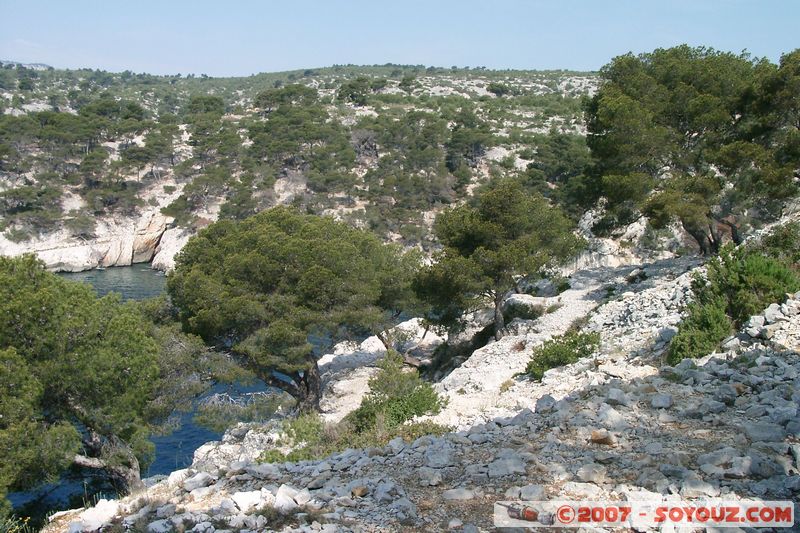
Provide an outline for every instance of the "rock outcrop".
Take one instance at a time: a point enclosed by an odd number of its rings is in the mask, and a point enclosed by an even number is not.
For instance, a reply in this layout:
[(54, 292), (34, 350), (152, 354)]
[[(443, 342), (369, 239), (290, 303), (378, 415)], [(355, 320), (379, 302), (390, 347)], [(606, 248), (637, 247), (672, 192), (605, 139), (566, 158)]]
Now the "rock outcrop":
[(15, 256), (34, 252), (52, 271), (80, 271), (100, 267), (127, 266), (136, 263), (149, 262), (154, 256), (170, 220), (157, 210), (147, 210), (137, 217), (114, 219), (102, 219), (98, 220), (94, 239), (84, 239), (72, 237), (67, 230), (60, 230), (41, 238), (19, 243), (13, 242), (0, 235), (0, 255)]
[(152, 268), (163, 271), (169, 271), (175, 268), (175, 258), (180, 251), (189, 239), (194, 233), (191, 229), (183, 228), (169, 228), (162, 235), (152, 258)]

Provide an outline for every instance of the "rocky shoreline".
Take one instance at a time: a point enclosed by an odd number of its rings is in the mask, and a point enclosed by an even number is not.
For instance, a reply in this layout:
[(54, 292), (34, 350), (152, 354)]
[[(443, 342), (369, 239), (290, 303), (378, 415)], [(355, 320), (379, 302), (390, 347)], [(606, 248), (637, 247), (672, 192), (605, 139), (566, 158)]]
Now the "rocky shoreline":
[[(409, 443), (396, 439), (383, 448), (348, 450), (321, 460), (262, 465), (256, 460), (263, 450), (277, 446), (280, 436), (275, 426), (236, 426), (220, 440), (196, 451), (194, 464), (121, 501), (103, 501), (91, 509), (59, 513), (45, 531), (93, 531), (113, 523), (130, 530), (215, 532), (240, 531), (487, 531), (492, 529), (493, 502), (501, 499), (565, 499), (678, 502), (691, 498), (760, 499), (793, 499), (796, 507), (800, 490), (800, 293), (791, 295), (784, 304), (774, 304), (723, 343), (723, 352), (665, 367), (662, 355), (691, 296), (690, 276), (697, 263), (679, 259), (640, 268), (590, 270), (573, 276), (573, 287), (561, 295), (565, 312), (515, 324), (513, 334), (480, 350), (438, 385), (451, 402), (440, 417), (458, 430), (440, 437), (426, 436)], [(501, 381), (483, 368), (483, 380), (472, 374), (493, 361), (512, 372), (515, 364), (526, 360), (527, 350), (557, 332), (556, 325), (583, 317), (586, 329), (602, 333), (602, 343), (596, 354), (570, 365), (548, 371), (539, 384), (523, 378)], [(523, 341), (526, 350), (514, 350)]]

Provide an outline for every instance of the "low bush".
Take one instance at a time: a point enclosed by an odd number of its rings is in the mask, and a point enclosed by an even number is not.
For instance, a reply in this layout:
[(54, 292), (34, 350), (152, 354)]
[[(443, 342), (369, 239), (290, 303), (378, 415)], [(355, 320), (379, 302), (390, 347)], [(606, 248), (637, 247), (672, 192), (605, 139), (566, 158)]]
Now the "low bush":
[(542, 379), (545, 371), (557, 367), (573, 363), (584, 357), (588, 357), (598, 348), (600, 341), (600, 333), (581, 333), (572, 331), (565, 334), (546, 341), (541, 345), (533, 350), (532, 356), (524, 373), (537, 381)]
[(318, 459), (348, 448), (362, 448), (385, 445), (393, 438), (400, 437), (408, 441), (425, 435), (446, 433), (450, 428), (429, 422), (407, 423), (416, 416), (439, 413), (443, 403), (431, 385), (420, 378), (416, 370), (409, 371), (404, 368), (402, 356), (391, 352), (380, 364), (380, 371), (369, 381), (370, 391), (357, 409), (349, 414), (340, 423), (327, 423), (315, 413), (304, 414), (284, 423), (283, 429), (286, 436), (287, 444), (293, 448), (287, 455), (277, 450), (267, 450), (260, 457), (261, 462), (296, 461)]
[(720, 342), (733, 331), (742, 327), (752, 315), (760, 313), (771, 303), (783, 301), (787, 292), (794, 292), (800, 289), (800, 277), (794, 266), (800, 240), (798, 233), (800, 226), (789, 224), (778, 229), (763, 239), (760, 244), (735, 248), (729, 245), (722, 248), (719, 255), (708, 262), (706, 274), (693, 279), (694, 303), (689, 306), (687, 314), (671, 344), (667, 353), (667, 363), (675, 365), (685, 358), (695, 358), (705, 356), (717, 348)]
[(545, 314), (545, 308), (540, 305), (524, 305), (526, 304), (512, 302), (506, 306), (504, 313), (503, 313), (505, 322), (508, 323), (517, 318), (525, 320), (534, 320)]
[(697, 299), (700, 303), (708, 303), (720, 298), (724, 303), (726, 312), (733, 320), (736, 327), (741, 327), (751, 316), (759, 313), (771, 303), (783, 301), (786, 292), (796, 292), (800, 287), (800, 277), (787, 263), (778, 258), (765, 256), (759, 250), (735, 249), (728, 246), (722, 249), (719, 256), (709, 261), (705, 278), (696, 278), (693, 286)]
[(672, 340), (667, 355), (667, 362), (672, 365), (676, 364), (685, 358), (695, 358), (704, 356), (713, 351), (732, 331), (732, 321), (725, 311), (725, 301), (718, 299), (712, 302), (703, 304), (697, 303), (690, 305), (687, 316), (681, 325), (679, 332)]
[(753, 246), (753, 250), (795, 266), (800, 262), (800, 223), (796, 222), (792, 222), (777, 227), (770, 233), (762, 238), (760, 242)]
[(359, 407), (345, 418), (358, 432), (367, 431), (375, 427), (380, 416), (385, 427), (390, 429), (400, 425), (416, 416), (439, 413), (442, 406), (441, 400), (431, 385), (420, 378), (417, 370), (405, 371), (402, 357), (396, 353), (389, 353), (380, 364), (380, 371), (369, 381), (370, 391)]

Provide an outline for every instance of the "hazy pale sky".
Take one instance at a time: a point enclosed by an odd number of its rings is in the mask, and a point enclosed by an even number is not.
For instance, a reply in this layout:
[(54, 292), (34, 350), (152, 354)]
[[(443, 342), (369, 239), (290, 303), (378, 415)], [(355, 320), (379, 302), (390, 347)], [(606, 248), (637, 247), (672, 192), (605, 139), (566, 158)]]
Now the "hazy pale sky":
[(253, 73), (345, 64), (419, 64), (448, 67), (452, 65), (509, 68), (596, 70), (615, 56), (630, 51), (637, 53), (684, 43), (767, 57), (776, 63), (781, 54), (800, 47), (800, 0), (395, 0), (224, 0), (0, 0), (0, 59), (42, 63), (65, 68), (83, 67), (163, 74), (249, 75)]

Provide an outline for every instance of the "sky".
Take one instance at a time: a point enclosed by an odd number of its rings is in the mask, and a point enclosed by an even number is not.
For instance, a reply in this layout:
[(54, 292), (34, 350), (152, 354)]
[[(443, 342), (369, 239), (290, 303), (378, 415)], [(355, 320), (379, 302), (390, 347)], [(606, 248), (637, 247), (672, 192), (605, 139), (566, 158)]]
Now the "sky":
[(629, 52), (640, 53), (684, 43), (738, 53), (743, 51), (778, 62), (781, 54), (800, 47), (800, 0), (298, 0), (0, 0), (0, 60), (43, 63), (59, 68), (87, 68), (167, 74), (187, 73), (228, 76), (329, 66), (335, 64), (420, 64), (428, 66), (484, 66), (489, 68), (597, 70), (615, 56)]

